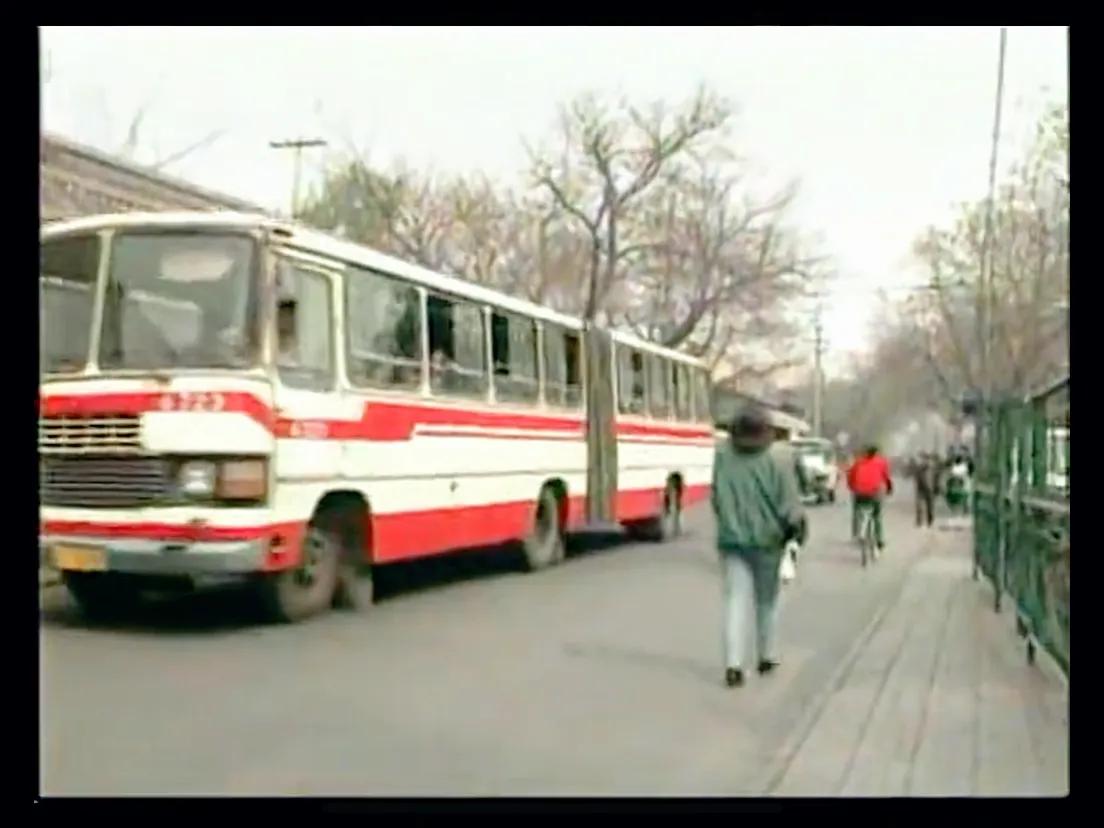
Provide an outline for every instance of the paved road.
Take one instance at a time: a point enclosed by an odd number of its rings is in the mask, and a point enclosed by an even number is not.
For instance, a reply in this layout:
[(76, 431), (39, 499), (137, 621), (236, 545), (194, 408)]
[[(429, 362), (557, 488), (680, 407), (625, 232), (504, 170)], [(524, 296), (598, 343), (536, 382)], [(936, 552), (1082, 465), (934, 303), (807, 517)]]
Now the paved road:
[(722, 688), (719, 633), (720, 585), (706, 509), (688, 515), (686, 536), (668, 545), (589, 541), (562, 567), (533, 575), (517, 574), (502, 554), (406, 566), (384, 573), (377, 605), (363, 615), (333, 614), (292, 628), (259, 625), (233, 594), (205, 596), (158, 607), (116, 627), (89, 629), (59, 595), (48, 600), (42, 623), (42, 787), (45, 794), (623, 795), (791, 792), (802, 784), (794, 748), (810, 743), (810, 721), (818, 721), (844, 664), (884, 609), (899, 603), (908, 574), (925, 555), (931, 536), (912, 531), (904, 502), (887, 512), (891, 550), (880, 565), (864, 572), (846, 542), (846, 506), (824, 507), (813, 511), (813, 545), (801, 562), (799, 580), (785, 590), (780, 631), (784, 667), (736, 692)]

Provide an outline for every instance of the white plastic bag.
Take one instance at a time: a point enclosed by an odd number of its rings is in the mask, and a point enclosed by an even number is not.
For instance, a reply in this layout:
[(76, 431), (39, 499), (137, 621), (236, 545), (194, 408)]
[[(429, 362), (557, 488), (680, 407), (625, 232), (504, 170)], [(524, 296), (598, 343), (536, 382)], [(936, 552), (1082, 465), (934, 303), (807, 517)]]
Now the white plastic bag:
[(796, 552), (799, 547), (796, 541), (792, 541), (784, 547), (780, 568), (780, 578), (783, 583), (788, 583), (793, 581), (796, 577)]

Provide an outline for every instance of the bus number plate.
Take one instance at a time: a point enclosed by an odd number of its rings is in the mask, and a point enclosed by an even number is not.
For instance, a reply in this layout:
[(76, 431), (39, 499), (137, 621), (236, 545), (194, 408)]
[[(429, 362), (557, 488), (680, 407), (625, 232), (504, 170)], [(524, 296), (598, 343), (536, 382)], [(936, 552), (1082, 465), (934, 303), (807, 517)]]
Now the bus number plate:
[(53, 563), (56, 568), (63, 571), (103, 571), (107, 569), (106, 551), (102, 548), (84, 546), (58, 545), (53, 548)]

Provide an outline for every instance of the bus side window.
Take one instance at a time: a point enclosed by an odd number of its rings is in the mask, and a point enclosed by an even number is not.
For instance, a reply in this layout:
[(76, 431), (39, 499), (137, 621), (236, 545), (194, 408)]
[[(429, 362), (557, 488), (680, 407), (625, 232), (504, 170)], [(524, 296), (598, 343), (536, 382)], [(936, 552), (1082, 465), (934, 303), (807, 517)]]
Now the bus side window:
[(562, 330), (552, 324), (543, 323), (544, 388), (545, 400), (548, 405), (557, 406), (565, 406), (564, 392), (565, 388), (564, 339)]
[(545, 400), (548, 405), (569, 408), (578, 408), (582, 399), (581, 358), (581, 345), (579, 335), (550, 323), (544, 323)]
[(650, 354), (647, 359), (649, 368), (649, 409), (651, 416), (660, 419), (669, 419), (671, 411), (670, 400), (670, 372), (669, 361), (664, 357), (654, 354)]
[(582, 401), (582, 354), (581, 339), (579, 334), (570, 332), (564, 332), (564, 341), (566, 377), (565, 398), (565, 403), (568, 407), (575, 408), (579, 407)]
[(488, 388), (488, 377), (486, 369), (484, 323), (485, 314), (480, 306), (467, 301), (430, 294), (427, 299), (427, 309), (430, 356), (430, 387), (435, 393), (473, 397), (484, 397)]
[(643, 355), (638, 351), (618, 346), (618, 353), (619, 377), (618, 386), (619, 408), (621, 413), (638, 414), (644, 413), (646, 396), (645, 392), (646, 384)]
[(674, 364), (673, 376), (675, 383), (675, 394), (676, 418), (682, 421), (691, 420), (691, 394), (688, 365), (680, 362)]
[(282, 381), (291, 387), (325, 390), (332, 388), (334, 380), (332, 337), (332, 319), (333, 313), (329, 280), (322, 274), (281, 261), (278, 273), (278, 283), (280, 287), (276, 316), (277, 338), (277, 367)]
[(705, 369), (698, 368), (693, 371), (694, 383), (694, 412), (696, 421), (703, 423), (709, 423), (713, 422), (709, 375)]
[(539, 399), (539, 382), (537, 368), (537, 350), (536, 323), (531, 319), (518, 315), (494, 311), (492, 315), (492, 359), (494, 367), (494, 383), (496, 400), (531, 403)]
[(416, 287), (377, 273), (350, 267), (345, 277), (346, 355), (348, 379), (353, 386), (419, 388), (422, 380), (421, 330), (421, 306), (420, 293)]

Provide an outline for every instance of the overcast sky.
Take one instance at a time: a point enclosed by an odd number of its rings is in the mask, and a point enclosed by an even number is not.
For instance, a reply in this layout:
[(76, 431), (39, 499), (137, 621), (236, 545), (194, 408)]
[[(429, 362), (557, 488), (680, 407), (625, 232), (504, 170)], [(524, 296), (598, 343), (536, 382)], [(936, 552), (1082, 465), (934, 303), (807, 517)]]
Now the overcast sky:
[[(792, 216), (803, 228), (819, 235), (843, 279), (826, 316), (832, 364), (862, 347), (869, 334), (874, 287), (916, 283), (906, 264), (910, 242), (925, 225), (945, 219), (953, 203), (985, 195), (996, 78), (997, 28), (508, 28), (42, 28), (50, 70), (42, 104), (44, 128), (109, 151), (121, 148), (131, 116), (147, 102), (139, 161), (167, 156), (219, 128), (227, 131), (219, 140), (169, 169), (177, 175), (267, 206), (286, 208), (290, 192), (291, 158), (266, 146), (274, 138), (321, 135), (337, 145), (350, 137), (382, 164), (400, 156), (412, 164), (457, 172), (480, 170), (514, 184), (527, 165), (523, 138), (537, 142), (550, 131), (558, 103), (584, 91), (627, 95), (635, 101), (684, 101), (702, 81), (739, 104), (733, 147), (753, 160), (770, 182), (798, 178), (802, 188)], [(1027, 140), (1033, 119), (1047, 100), (1065, 100), (1068, 94), (1066, 28), (1011, 28), (1008, 38), (1003, 159)]]

